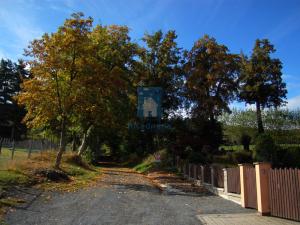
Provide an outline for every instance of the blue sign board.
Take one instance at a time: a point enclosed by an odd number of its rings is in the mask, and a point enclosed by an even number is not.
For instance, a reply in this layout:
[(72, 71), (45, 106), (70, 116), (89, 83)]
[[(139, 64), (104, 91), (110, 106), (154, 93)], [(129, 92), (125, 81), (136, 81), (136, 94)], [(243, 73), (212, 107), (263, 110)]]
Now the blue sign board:
[(160, 119), (162, 114), (161, 100), (162, 98), (162, 88), (158, 87), (138, 87), (137, 91), (138, 97), (138, 105), (137, 116), (140, 118), (156, 118)]

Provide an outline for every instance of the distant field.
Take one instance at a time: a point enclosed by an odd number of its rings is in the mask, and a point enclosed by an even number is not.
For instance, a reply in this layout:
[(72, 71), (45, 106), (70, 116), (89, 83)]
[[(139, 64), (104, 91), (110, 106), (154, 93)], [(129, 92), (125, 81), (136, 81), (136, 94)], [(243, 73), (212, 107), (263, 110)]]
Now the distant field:
[[(243, 145), (233, 145), (231, 146), (220, 146), (219, 150), (220, 149), (222, 148), (227, 151), (233, 150), (232, 151), (244, 150), (243, 149)], [(300, 147), (300, 144), (280, 144), (281, 147)], [(250, 150), (253, 150), (255, 146), (256, 145), (250, 145)]]
[[(244, 150), (243, 149), (243, 145), (234, 145), (232, 146), (220, 146), (219, 150), (220, 149), (222, 148), (227, 151), (233, 150), (232, 151)], [(253, 150), (254, 149), (254, 145), (250, 145), (250, 150)]]

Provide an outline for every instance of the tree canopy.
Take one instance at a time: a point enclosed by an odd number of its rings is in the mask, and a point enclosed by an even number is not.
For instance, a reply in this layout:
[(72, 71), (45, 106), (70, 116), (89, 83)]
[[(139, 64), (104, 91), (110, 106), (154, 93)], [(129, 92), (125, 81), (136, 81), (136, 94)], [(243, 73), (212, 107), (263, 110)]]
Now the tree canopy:
[(237, 81), (239, 74), (239, 55), (231, 54), (226, 46), (218, 44), (215, 39), (205, 35), (204, 37), (198, 40), (187, 54), (187, 61), (185, 65), (186, 83), (186, 94), (187, 98), (190, 102), (191, 109), (194, 116), (213, 120), (223, 112), (229, 112), (229, 103), (234, 100), (238, 88)]
[(240, 79), (240, 99), (245, 102), (249, 104), (256, 104), (257, 116), (257, 123), (259, 132), (263, 132), (264, 129), (261, 117), (261, 109), (272, 107), (276, 108), (280, 106), (285, 104), (285, 100), (287, 92), (286, 85), (282, 79), (282, 64), (280, 60), (276, 58), (272, 58), (271, 54), (275, 52), (274, 46), (266, 39), (261, 40), (257, 39), (255, 43), (251, 57), (243, 57), (242, 64), (241, 74)]
[[(209, 151), (216, 150), (223, 140), (223, 124), (231, 123), (235, 126), (258, 126), (258, 131), (263, 132), (263, 121), (267, 124), (266, 129), (277, 129), (279, 119), (284, 115), (294, 118), (294, 114), (275, 111), (284, 104), (287, 91), (286, 86), (282, 79), (282, 64), (280, 60), (270, 56), (276, 49), (267, 39), (257, 40), (250, 57), (244, 55), (231, 53), (229, 49), (214, 38), (206, 35), (196, 41), (191, 49), (185, 50), (178, 46), (176, 33), (173, 29), (165, 32), (160, 30), (143, 36), (141, 45), (130, 39), (130, 30), (127, 26), (94, 24), (92, 17), (86, 17), (81, 13), (74, 13), (53, 34), (45, 33), (41, 38), (33, 40), (25, 51), (29, 72), (25, 68), (25, 63), (21, 61), (17, 64), (2, 59), (0, 66), (0, 105), (16, 105), (16, 101), (26, 109), (25, 122), (28, 128), (46, 130), (60, 138), (60, 145), (56, 160), (55, 166), (59, 167), (64, 152), (68, 143), (72, 141), (73, 150), (78, 150), (79, 155), (84, 154), (88, 148), (92, 151), (98, 151), (103, 143), (112, 147), (111, 152), (135, 152), (139, 154), (162, 147), (170, 148), (174, 152), (189, 152), (190, 150), (205, 154)], [(163, 122), (171, 123), (172, 127), (168, 132), (156, 133), (139, 130), (131, 131), (126, 127), (130, 121), (138, 121), (136, 114), (137, 99), (136, 89), (142, 82), (144, 86), (161, 87), (164, 93), (162, 100)], [(254, 116), (252, 112), (246, 111), (240, 114), (235, 112), (231, 115), (230, 103), (237, 100), (243, 101), (247, 104), (256, 104), (256, 122), (253, 121)], [(264, 115), (263, 113), (265, 108), (272, 108), (275, 113)], [(183, 114), (178, 112), (186, 106)]]

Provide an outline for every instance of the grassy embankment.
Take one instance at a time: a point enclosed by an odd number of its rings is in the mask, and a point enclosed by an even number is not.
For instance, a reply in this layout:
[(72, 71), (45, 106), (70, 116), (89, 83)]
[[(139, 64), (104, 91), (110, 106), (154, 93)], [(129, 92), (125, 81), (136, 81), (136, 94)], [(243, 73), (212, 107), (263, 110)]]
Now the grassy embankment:
[(4, 147), (0, 156), (0, 216), (3, 214), (5, 206), (13, 206), (24, 201), (21, 199), (15, 199), (2, 194), (6, 192), (12, 187), (17, 186), (32, 186), (48, 190), (54, 190), (72, 192), (84, 187), (90, 186), (95, 184), (100, 175), (99, 168), (88, 164), (84, 161), (80, 159), (70, 152), (65, 153), (61, 167), (61, 172), (68, 176), (68, 180), (54, 182), (47, 178), (36, 173), (36, 171), (53, 170), (53, 166), (56, 154), (57, 153), (53, 151), (37, 152), (33, 152), (29, 160), (26, 150), (18, 149), (15, 151), (14, 160), (11, 160), (11, 151)]
[(150, 154), (150, 155), (143, 159), (133, 167), (133, 169), (140, 173), (145, 173), (154, 171), (159, 170), (171, 171), (175, 172), (176, 170), (170, 165), (172, 164), (171, 162), (172, 160), (170, 155), (168, 155), (166, 149), (163, 149), (155, 153), (156, 155), (160, 155), (160, 162), (158, 163), (155, 158), (154, 155), (154, 154)]

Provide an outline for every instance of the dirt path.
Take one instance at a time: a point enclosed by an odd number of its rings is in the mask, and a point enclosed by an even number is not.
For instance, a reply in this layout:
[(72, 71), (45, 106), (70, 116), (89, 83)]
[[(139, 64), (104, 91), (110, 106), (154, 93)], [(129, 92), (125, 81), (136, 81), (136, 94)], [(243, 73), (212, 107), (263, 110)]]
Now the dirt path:
[(151, 180), (126, 168), (113, 168), (105, 167), (103, 170), (103, 177), (97, 186), (72, 193), (65, 193), (51, 192), (43, 193), (35, 198), (28, 207), (17, 209), (9, 213), (6, 217), (6, 223), (13, 225), (35, 225), (33, 224), (44, 225), (56, 224), (65, 225), (77, 225), (103, 224), (124, 225), (128, 224), (137, 225), (191, 225), (202, 224), (196, 215), (211, 213), (246, 213), (247, 211), (236, 204), (225, 200), (219, 197), (210, 195), (203, 195), (196, 196), (186, 192), (174, 193), (162, 192), (155, 186)]

